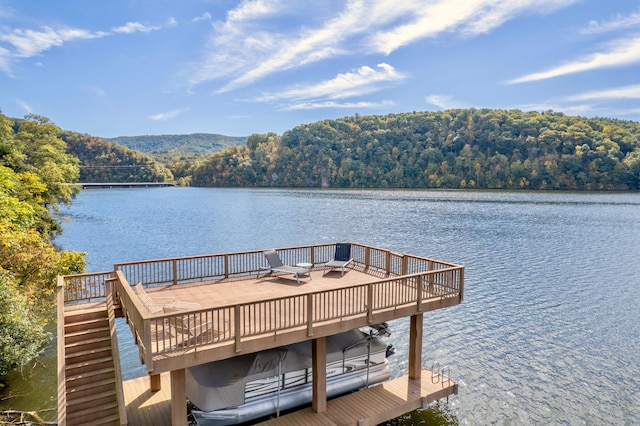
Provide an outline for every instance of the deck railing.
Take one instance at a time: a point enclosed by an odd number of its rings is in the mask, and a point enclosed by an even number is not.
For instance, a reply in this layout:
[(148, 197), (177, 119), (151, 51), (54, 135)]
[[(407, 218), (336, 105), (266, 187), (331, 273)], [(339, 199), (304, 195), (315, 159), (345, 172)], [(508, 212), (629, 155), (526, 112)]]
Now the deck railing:
[[(145, 286), (188, 283), (226, 278), (239, 278), (259, 274), (268, 268), (263, 251), (243, 252), (205, 255), (166, 259), (161, 259), (119, 263), (114, 264), (114, 269), (122, 271), (130, 284), (141, 283)], [(356, 266), (370, 272), (379, 272), (386, 275), (398, 276), (421, 271), (454, 267), (458, 265), (436, 260), (395, 253), (388, 250), (352, 243), (352, 256)], [(310, 263), (316, 265), (328, 262), (333, 258), (335, 244), (324, 244), (320, 245), (293, 247), (276, 249), (284, 264)]]
[[(455, 264), (409, 255), (403, 255), (386, 250), (359, 244), (352, 244), (353, 267), (372, 274), (372, 282), (350, 286), (241, 304), (152, 315), (143, 305), (131, 286), (138, 283), (148, 286), (177, 285), (186, 283), (243, 277), (260, 274), (268, 267), (262, 251), (255, 251), (120, 263), (115, 265), (112, 273), (85, 274), (64, 277), (66, 303), (76, 303), (107, 294), (101, 287), (113, 281), (108, 279), (115, 277), (119, 305), (132, 330), (142, 358), (152, 372), (154, 356), (199, 349), (206, 345), (234, 342), (237, 352), (244, 341), (266, 334), (273, 334), (295, 328), (306, 329), (309, 336), (313, 335), (314, 328), (333, 320), (362, 319), (365, 324), (386, 311), (409, 306), (420, 312), (424, 304), (431, 300), (454, 297), (462, 300), (464, 276), (464, 267)], [(333, 258), (335, 243), (320, 245), (276, 249), (285, 264), (308, 263), (315, 265), (325, 263)]]

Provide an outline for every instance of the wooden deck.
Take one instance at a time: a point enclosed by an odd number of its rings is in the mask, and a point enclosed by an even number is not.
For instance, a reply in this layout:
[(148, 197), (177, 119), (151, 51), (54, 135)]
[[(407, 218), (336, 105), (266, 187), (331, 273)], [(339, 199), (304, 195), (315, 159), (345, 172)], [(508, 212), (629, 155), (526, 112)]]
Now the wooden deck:
[[(187, 426), (185, 369), (192, 366), (307, 340), (312, 341), (314, 385), (313, 407), (280, 418), (281, 424), (378, 424), (458, 391), (455, 383), (432, 383), (431, 374), (421, 370), (424, 313), (462, 303), (464, 287), (464, 266), (391, 251), (351, 242), (352, 263), (343, 276), (338, 270), (324, 274), (321, 265), (332, 258), (337, 245), (329, 244), (276, 249), (286, 265), (307, 264), (316, 265), (310, 277), (301, 277), (299, 285), (292, 275), (265, 275), (265, 258), (263, 250), (117, 263), (113, 270), (58, 277), (57, 287), (59, 312), (87, 308), (106, 299), (112, 301), (110, 311), (125, 317), (150, 376), (124, 382), (123, 395), (129, 424), (150, 424)], [(327, 402), (324, 376), (326, 336), (403, 317), (410, 317), (408, 376)], [(59, 366), (59, 382), (64, 383), (64, 370)], [(66, 401), (61, 397), (59, 411), (64, 412)], [(127, 422), (122, 411), (121, 422)]]
[[(431, 371), (424, 369), (421, 380), (410, 380), (405, 376), (328, 401), (326, 411), (318, 414), (308, 407), (259, 424), (266, 426), (297, 426), (302, 425), (345, 426), (349, 425), (372, 426), (389, 420), (422, 407), (441, 398), (457, 393), (458, 384), (454, 382), (442, 382), (440, 376), (432, 380)], [(124, 382), (125, 401), (129, 424), (134, 425), (152, 424), (156, 426), (171, 426), (171, 390), (169, 373), (162, 373), (161, 377), (162, 385), (161, 390), (154, 392), (149, 391), (149, 377), (143, 377), (130, 380)]]
[(377, 278), (368, 273), (352, 269), (345, 272), (344, 277), (337, 271), (324, 273), (320, 270), (311, 271), (311, 279), (305, 276), (300, 279), (300, 284), (298, 285), (293, 275), (267, 276), (263, 274), (259, 277), (253, 276), (245, 279), (239, 278), (223, 280), (197, 282), (189, 284), (182, 284), (175, 286), (150, 287), (145, 290), (152, 297), (172, 297), (180, 301), (199, 303), (204, 308), (209, 308), (254, 302), (321, 291), (331, 289), (345, 288), (377, 280)]

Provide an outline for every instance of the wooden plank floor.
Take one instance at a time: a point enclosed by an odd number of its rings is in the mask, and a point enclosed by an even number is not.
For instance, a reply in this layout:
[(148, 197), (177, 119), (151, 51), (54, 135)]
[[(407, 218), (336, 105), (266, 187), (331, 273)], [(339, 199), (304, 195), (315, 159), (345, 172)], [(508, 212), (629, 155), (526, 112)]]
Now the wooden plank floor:
[(311, 279), (305, 276), (300, 279), (299, 286), (292, 275), (268, 276), (263, 275), (259, 277), (253, 276), (246, 279), (235, 279), (197, 282), (157, 287), (150, 287), (146, 289), (150, 297), (172, 297), (176, 300), (187, 302), (195, 302), (201, 304), (203, 308), (216, 307), (259, 301), (269, 299), (344, 287), (371, 282), (380, 279), (380, 277), (349, 268), (342, 277), (339, 271), (330, 271), (323, 275), (323, 270), (314, 270), (311, 274)]
[(171, 426), (171, 386), (169, 373), (163, 373), (161, 376), (161, 390), (154, 392), (150, 392), (150, 380), (148, 376), (127, 380), (123, 382), (124, 396), (127, 412), (128, 425), (140, 425)]
[[(328, 401), (325, 413), (316, 413), (309, 407), (260, 424), (266, 426), (285, 426), (312, 425), (343, 426), (350, 425), (373, 426), (412, 411), (424, 405), (457, 392), (457, 384), (453, 382), (444, 384), (442, 382), (432, 383), (431, 372), (423, 369), (421, 381), (410, 380), (405, 376), (385, 382), (379, 385)], [(153, 393), (149, 390), (149, 380), (148, 376), (125, 381), (123, 385), (129, 425), (171, 426), (170, 383), (169, 373), (162, 373), (161, 378), (161, 390)]]
[(374, 426), (424, 406), (429, 403), (457, 392), (457, 383), (452, 382), (444, 384), (442, 382), (432, 383), (431, 372), (425, 369), (422, 373), (422, 379), (418, 381), (411, 380), (405, 376), (328, 401), (326, 411), (322, 413), (316, 413), (310, 407), (259, 424), (265, 426), (291, 426), (304, 425), (313, 426), (317, 425), (332, 426)]

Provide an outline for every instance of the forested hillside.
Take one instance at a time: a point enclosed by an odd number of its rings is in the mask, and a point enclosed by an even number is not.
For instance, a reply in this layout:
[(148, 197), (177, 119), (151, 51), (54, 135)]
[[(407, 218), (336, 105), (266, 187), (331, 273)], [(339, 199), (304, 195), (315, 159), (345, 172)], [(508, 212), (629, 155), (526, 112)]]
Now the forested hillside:
[(46, 330), (47, 323), (52, 317), (56, 276), (83, 272), (85, 265), (83, 253), (56, 250), (50, 239), (61, 231), (58, 205), (70, 203), (79, 188), (67, 184), (77, 181), (79, 173), (77, 159), (66, 153), (66, 143), (58, 137), (61, 130), (47, 119), (39, 116), (28, 116), (23, 120), (15, 120), (0, 114), (0, 341), (2, 349), (0, 353), (0, 387), (5, 376), (10, 369), (25, 366), (38, 352), (50, 337)]
[(154, 135), (132, 136), (124, 136), (106, 139), (112, 142), (142, 152), (156, 155), (161, 154), (184, 155), (205, 155), (220, 151), (232, 146), (243, 145), (246, 143), (247, 137), (233, 137), (216, 134), (194, 133), (196, 134), (178, 135)]
[(157, 162), (150, 156), (120, 145), (115, 144), (101, 138), (70, 132), (64, 132), (59, 135), (67, 144), (68, 153), (78, 158), (80, 171), (79, 182), (167, 182), (173, 180), (173, 176), (167, 167)]
[(233, 147), (211, 156), (193, 170), (192, 186), (211, 186), (385, 188), (471, 188), (590, 190), (638, 190), (640, 186), (640, 123), (600, 118), (590, 119), (551, 112), (540, 113), (515, 110), (462, 109), (439, 112), (418, 112), (377, 116), (354, 116), (297, 126), (280, 137), (274, 134), (249, 136), (246, 146)]

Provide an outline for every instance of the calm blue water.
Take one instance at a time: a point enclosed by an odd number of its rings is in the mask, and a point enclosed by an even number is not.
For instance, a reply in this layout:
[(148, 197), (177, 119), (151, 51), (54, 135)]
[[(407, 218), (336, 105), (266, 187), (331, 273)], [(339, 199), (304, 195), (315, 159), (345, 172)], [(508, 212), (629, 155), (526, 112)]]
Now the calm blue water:
[[(196, 188), (154, 188), (127, 190), (84, 190), (66, 213), (71, 218), (57, 244), (66, 249), (86, 251), (90, 271), (110, 270), (115, 262), (331, 242), (347, 240), (466, 265), (464, 304), (425, 315), (424, 364), (429, 367), (436, 360), (449, 367), (460, 384), (459, 396), (449, 398), (448, 412), (461, 424), (564, 424), (569, 425), (640, 424), (640, 194), (600, 194), (528, 192), (297, 190), (200, 189)], [(406, 374), (408, 319), (392, 322), (392, 341), (398, 349), (393, 359), (394, 375)], [(145, 374), (137, 362), (137, 349), (123, 350), (124, 376), (130, 378)], [(127, 329), (123, 326), (119, 335), (126, 337)]]

